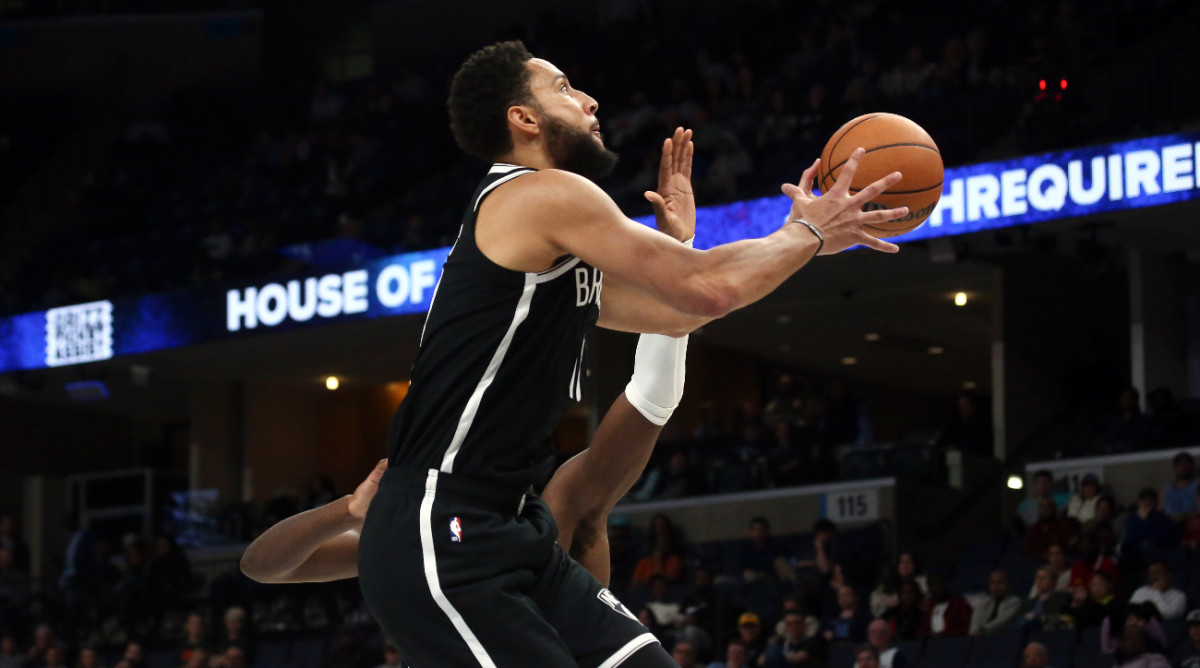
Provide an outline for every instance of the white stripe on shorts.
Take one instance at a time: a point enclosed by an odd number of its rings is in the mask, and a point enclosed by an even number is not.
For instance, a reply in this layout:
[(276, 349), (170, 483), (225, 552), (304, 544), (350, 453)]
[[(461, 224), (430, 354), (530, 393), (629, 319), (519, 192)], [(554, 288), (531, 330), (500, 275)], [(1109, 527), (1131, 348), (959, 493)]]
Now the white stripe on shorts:
[(630, 658), (636, 652), (647, 645), (658, 642), (657, 638), (649, 632), (636, 637), (612, 655), (597, 668), (614, 668), (620, 665)]
[(420, 531), (425, 575), (429, 589), (436, 603), (448, 617), (455, 628), (465, 641), (482, 668), (497, 668), (483, 646), (445, 595), (441, 588), (438, 574), (432, 526), (432, 513), (439, 471), (430, 468), (428, 475), (420, 511)]

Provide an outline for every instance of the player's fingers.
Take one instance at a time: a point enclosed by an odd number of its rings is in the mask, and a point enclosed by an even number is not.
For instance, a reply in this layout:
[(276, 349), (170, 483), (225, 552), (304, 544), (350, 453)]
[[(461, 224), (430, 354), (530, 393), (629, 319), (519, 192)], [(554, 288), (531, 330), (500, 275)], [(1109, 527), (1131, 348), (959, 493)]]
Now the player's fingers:
[(862, 212), (855, 216), (853, 220), (853, 224), (874, 224), (892, 221), (902, 218), (907, 215), (909, 211), (908, 207), (901, 207), (890, 209), (882, 209)]
[(788, 197), (793, 200), (794, 200), (803, 195), (803, 190), (797, 185), (789, 183), (783, 183), (780, 190)]
[(888, 253), (895, 253), (899, 252), (899, 248), (896, 244), (874, 237), (864, 231), (861, 238), (861, 244), (878, 251)]
[(664, 212), (666, 204), (664, 199), (657, 192), (651, 191), (644, 191), (644, 197), (652, 206), (656, 216), (657, 216)]
[(799, 186), (806, 196), (812, 196), (813, 183), (819, 170), (820, 159), (819, 158), (814, 161), (812, 165), (803, 172), (799, 182)]
[(671, 137), (664, 140), (660, 162), (659, 179), (659, 184), (660, 188), (666, 184), (669, 180), (672, 170), (673, 141)]
[(688, 129), (686, 146), (683, 164), (680, 172), (683, 177), (687, 179), (691, 179), (694, 153), (694, 144), (691, 139), (692, 131)]
[(838, 177), (830, 192), (842, 195), (848, 193), (859, 163), (865, 152), (864, 148), (859, 147), (852, 153), (850, 157), (842, 167)]
[(876, 181), (865, 188), (850, 198), (852, 208), (860, 208), (865, 204), (873, 200), (892, 186), (900, 182), (902, 178), (902, 174), (898, 171), (890, 174)]

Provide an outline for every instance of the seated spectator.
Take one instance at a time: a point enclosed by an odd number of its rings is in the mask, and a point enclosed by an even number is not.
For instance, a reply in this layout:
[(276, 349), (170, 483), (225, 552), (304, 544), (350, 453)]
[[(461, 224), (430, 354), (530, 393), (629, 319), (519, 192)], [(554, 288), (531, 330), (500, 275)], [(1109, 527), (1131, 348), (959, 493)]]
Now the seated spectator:
[(728, 641), (724, 660), (719, 661), (715, 661), (709, 664), (708, 668), (749, 668), (755, 664), (750, 661), (745, 643), (739, 638), (733, 638)]
[(77, 668), (105, 668), (104, 663), (101, 661), (99, 653), (95, 647), (89, 646), (84, 646), (80, 651), (77, 662)]
[(972, 607), (961, 595), (951, 595), (948, 590), (945, 577), (939, 574), (935, 574), (928, 577), (929, 595), (924, 601), (918, 637), (924, 638), (954, 636), (965, 636), (969, 633), (972, 616)]
[(1032, 642), (1027, 645), (1023, 651), (1023, 668), (1050, 668), (1047, 648), (1041, 642)]
[(757, 665), (759, 658), (765, 653), (767, 638), (763, 631), (761, 619), (755, 612), (749, 611), (742, 614), (738, 621), (738, 633), (744, 647), (748, 664)]
[(1187, 628), (1187, 637), (1176, 652), (1173, 658), (1173, 668), (1200, 668), (1200, 608), (1190, 611), (1186, 618)]
[(250, 637), (250, 630), (247, 623), (247, 615), (245, 610), (237, 605), (226, 610), (223, 618), (224, 632), (217, 646), (218, 654), (226, 654), (226, 650), (231, 647), (236, 647), (240, 649), (245, 657), (253, 657), (254, 642)]
[(671, 600), (668, 579), (662, 575), (654, 574), (650, 580), (651, 600), (645, 604), (654, 616), (656, 624), (663, 627), (673, 627), (681, 616), (681, 605), (679, 601)]
[(907, 668), (909, 660), (893, 642), (893, 634), (891, 626), (886, 620), (876, 619), (869, 624), (867, 636), (869, 645), (878, 653), (879, 668)]
[(1039, 503), (1042, 498), (1052, 498), (1058, 510), (1066, 507), (1070, 499), (1069, 494), (1053, 491), (1053, 475), (1050, 471), (1042, 469), (1036, 472), (1030, 487), (1029, 497), (1019, 504), (1016, 513), (1017, 517), (1026, 528), (1038, 520), (1040, 514)]
[(1011, 622), (1017, 615), (1021, 607), (1020, 599), (1011, 594), (1007, 574), (1002, 570), (994, 570), (989, 577), (989, 597), (974, 609), (971, 620), (970, 629), (970, 636), (990, 635), (1009, 627)]
[(618, 514), (610, 516), (608, 531), (610, 562), (610, 581), (614, 583), (628, 583), (632, 581), (633, 575), (641, 555), (645, 552), (645, 543), (633, 533), (632, 523), (628, 516)]
[(187, 662), (183, 664), (183, 668), (209, 668), (209, 663), (219, 658), (213, 656), (207, 649), (201, 648), (192, 651)]
[(144, 649), (141, 643), (136, 641), (126, 643), (122, 657), (118, 665), (127, 668), (145, 668), (145, 664)]
[(699, 665), (697, 662), (697, 650), (690, 643), (684, 640), (681, 640), (676, 642), (672, 649), (672, 657), (680, 668), (695, 668)]
[(1080, 539), (1079, 544), (1080, 556), (1071, 567), (1069, 585), (1072, 590), (1086, 592), (1092, 581), (1092, 576), (1097, 572), (1104, 572), (1107, 576), (1110, 583), (1119, 584), (1121, 580), (1120, 570), (1114, 560), (1101, 552), (1097, 537), (1092, 534), (1083, 534)]
[(855, 649), (855, 659), (854, 668), (880, 668), (881, 664), (878, 650), (870, 645), (861, 645)]
[(826, 658), (826, 645), (821, 635), (808, 635), (807, 624), (803, 615), (798, 612), (788, 612), (782, 621), (785, 628), (784, 633), (779, 638), (768, 645), (765, 655), (765, 665), (769, 668), (784, 668), (797, 665), (822, 666)]
[(832, 570), (838, 532), (837, 526), (830, 520), (822, 518), (817, 520), (814, 524), (811, 540), (801, 544), (792, 563), (794, 570), (790, 571), (785, 570), (782, 574), (785, 579), (796, 582), (802, 590), (815, 588), (829, 576)]
[(44, 668), (67, 668), (66, 661), (66, 648), (56, 645), (49, 647), (45, 655), (45, 659)]
[(1163, 647), (1149, 638), (1145, 629), (1134, 626), (1127, 626), (1121, 636), (1120, 644), (1115, 654), (1115, 664), (1117, 668), (1171, 668), (1170, 663), (1163, 653)]
[(1200, 491), (1200, 478), (1195, 477), (1195, 464), (1193, 456), (1187, 451), (1177, 453), (1173, 460), (1173, 470), (1175, 479), (1165, 485), (1162, 498), (1163, 512), (1173, 519), (1178, 520), (1198, 511), (1197, 495)]
[(1071, 497), (1067, 510), (1067, 517), (1076, 521), (1082, 525), (1090, 521), (1095, 517), (1096, 505), (1099, 500), (1100, 483), (1097, 475), (1093, 473), (1087, 473), (1080, 482), (1079, 493)]
[(968, 454), (985, 457), (993, 457), (993, 429), (991, 421), (986, 412), (980, 410), (977, 399), (970, 394), (963, 394), (956, 399), (956, 409), (952, 417), (942, 431), (938, 444), (943, 449), (956, 449)]
[(759, 581), (776, 575), (776, 564), (782, 555), (770, 534), (770, 523), (764, 516), (756, 516), (749, 521), (748, 538), (740, 543), (739, 558), (739, 571), (744, 581), (750, 583)]
[[(324, 668), (372, 668), (374, 663), (370, 652), (360, 633), (353, 627), (348, 625), (341, 628), (338, 638), (334, 644), (334, 648), (326, 658), (324, 664)], [(228, 658), (229, 650), (240, 651), (239, 647), (231, 646), (226, 652)], [(230, 668), (235, 668), (231, 664)]]
[(23, 668), (26, 661), (25, 657), (19, 650), (15, 636), (10, 632), (5, 632), (0, 638), (0, 668)]
[(897, 606), (885, 614), (884, 618), (892, 627), (897, 638), (902, 641), (917, 640), (920, 636), (922, 622), (924, 618), (924, 598), (915, 582), (905, 582), (900, 585), (899, 592), (899, 602)]
[(28, 573), (31, 565), (30, 558), (30, 548), (20, 536), (20, 531), (18, 527), (16, 517), (11, 513), (0, 514), (0, 546), (12, 551), (14, 562), (14, 566), (17, 570)]
[(1099, 627), (1103, 621), (1117, 610), (1119, 604), (1113, 593), (1112, 578), (1104, 571), (1096, 571), (1092, 577), (1087, 590), (1076, 589), (1070, 606), (1066, 613), (1072, 618), (1073, 627), (1081, 629)]
[(1152, 449), (1161, 449), (1181, 446), (1193, 443), (1191, 421), (1188, 415), (1180, 408), (1170, 388), (1160, 387), (1150, 392), (1148, 396), (1148, 406), (1150, 410), (1147, 433), (1147, 444)]
[(713, 639), (718, 637), (720, 631), (733, 627), (733, 620), (730, 616), (734, 609), (727, 600), (726, 596), (715, 588), (712, 570), (705, 566), (698, 566), (693, 570), (692, 591), (682, 602), (681, 611), (682, 635), (689, 636), (689, 630), (694, 628), (704, 632), (709, 638), (709, 646), (699, 646), (693, 642), (693, 647), (705, 658), (711, 656)]
[(1127, 519), (1125, 534), (1125, 545), (1143, 552), (1146, 548), (1169, 545), (1173, 538), (1174, 528), (1169, 517), (1159, 507), (1158, 493), (1152, 488), (1144, 488), (1138, 495), (1136, 512), (1130, 513)]
[(857, 594), (853, 588), (847, 585), (843, 585), (838, 592), (837, 598), (838, 610), (837, 614), (826, 619), (822, 626), (822, 634), (826, 641), (851, 644), (857, 644), (865, 641), (867, 627), (871, 620), (870, 612), (859, 606)]
[[(1049, 571), (1053, 579), (1055, 591), (1067, 592), (1070, 588), (1071, 568), (1066, 559), (1066, 553), (1063, 545), (1053, 544), (1047, 550), (1045, 556), (1046, 561), (1045, 566)], [(1036, 582), (1031, 590), (1031, 595), (1036, 591)]]
[(775, 637), (782, 637), (786, 632), (785, 619), (789, 613), (798, 613), (805, 620), (805, 636), (810, 637), (818, 634), (822, 623), (816, 616), (809, 614), (808, 609), (801, 594), (793, 592), (784, 596), (782, 604), (782, 614), (775, 628)]
[(1080, 533), (1095, 533), (1100, 525), (1107, 524), (1115, 529), (1118, 543), (1123, 542), (1126, 519), (1123, 515), (1114, 498), (1110, 495), (1104, 494), (1097, 499), (1094, 517), (1080, 527)]
[[(1196, 550), (1200, 543), (1200, 511), (1196, 511), (1187, 516), (1183, 521), (1180, 528), (1181, 534), (1181, 545)], [(1200, 493), (1197, 494), (1197, 504), (1200, 505)]]
[(1055, 579), (1050, 568), (1043, 566), (1037, 570), (1034, 581), (1033, 592), (1024, 603), (1017, 617), (1017, 627), (1027, 630), (1034, 629), (1057, 630), (1068, 627), (1068, 622), (1062, 615), (1071, 602), (1071, 596), (1065, 591), (1055, 590)]
[[(1114, 653), (1120, 645), (1120, 637), (1125, 628), (1132, 626), (1144, 628), (1150, 638), (1161, 645), (1166, 647), (1167, 642), (1164, 631), (1159, 621), (1161, 617), (1151, 603), (1142, 603), (1124, 606), (1124, 612), (1116, 612), (1103, 620), (1100, 629), (1100, 649), (1102, 653)], [(1122, 613), (1125, 619), (1119, 618)]]
[(1058, 516), (1058, 509), (1052, 497), (1042, 497), (1038, 503), (1038, 520), (1027, 527), (1025, 539), (1025, 556), (1032, 558), (1037, 558), (1045, 554), (1052, 544), (1064, 545), (1070, 542), (1075, 532), (1075, 527), (1071, 521)]
[(1169, 566), (1164, 562), (1159, 561), (1150, 564), (1147, 574), (1147, 584), (1137, 589), (1130, 599), (1130, 603), (1135, 604), (1146, 602), (1152, 603), (1165, 621), (1171, 621), (1182, 618), (1185, 614), (1187, 601), (1186, 596), (1181, 590), (1172, 587), (1172, 574)]
[(203, 651), (207, 652), (208, 648), (204, 619), (199, 613), (193, 612), (187, 616), (184, 626), (184, 637), (180, 644), (179, 664), (184, 665), (188, 664), (192, 652)]
[(871, 592), (870, 599), (870, 608), (873, 616), (877, 618), (883, 617), (887, 611), (899, 604), (899, 585), (906, 581), (914, 581), (924, 594), (926, 590), (926, 579), (924, 575), (917, 574), (916, 564), (912, 554), (905, 552), (900, 554), (895, 567), (888, 577), (884, 578), (876, 589)]
[(25, 668), (43, 668), (46, 663), (46, 653), (53, 646), (62, 645), (56, 636), (52, 627), (47, 624), (39, 624), (35, 630), (32, 643), (25, 656)]
[(1140, 408), (1140, 394), (1136, 388), (1128, 387), (1122, 391), (1119, 397), (1119, 412), (1111, 417), (1098, 439), (1100, 446), (1105, 453), (1130, 451), (1144, 449), (1147, 441), (1149, 426)]
[(650, 585), (651, 578), (656, 575), (664, 576), (670, 582), (678, 582), (683, 574), (683, 563), (681, 558), (672, 551), (669, 538), (663, 534), (655, 537), (651, 554), (646, 556), (639, 560), (635, 568), (631, 587), (645, 587)]
[(648, 531), (651, 544), (656, 536), (662, 535), (667, 537), (673, 553), (678, 554), (685, 553), (687, 546), (681, 529), (664, 513), (656, 513), (650, 519)]

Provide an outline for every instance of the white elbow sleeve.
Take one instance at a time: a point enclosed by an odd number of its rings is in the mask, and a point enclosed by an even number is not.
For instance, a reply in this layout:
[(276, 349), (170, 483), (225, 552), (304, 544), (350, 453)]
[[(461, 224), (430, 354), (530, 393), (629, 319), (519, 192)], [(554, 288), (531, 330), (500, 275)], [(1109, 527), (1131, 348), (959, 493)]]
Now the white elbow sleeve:
[[(682, 397), (685, 380), (686, 356), (688, 336), (677, 338), (653, 334), (641, 334), (635, 356), (634, 373), (625, 391), (628, 401), (651, 423), (661, 426), (667, 422)], [(693, 237), (683, 242), (687, 247), (693, 247)]]

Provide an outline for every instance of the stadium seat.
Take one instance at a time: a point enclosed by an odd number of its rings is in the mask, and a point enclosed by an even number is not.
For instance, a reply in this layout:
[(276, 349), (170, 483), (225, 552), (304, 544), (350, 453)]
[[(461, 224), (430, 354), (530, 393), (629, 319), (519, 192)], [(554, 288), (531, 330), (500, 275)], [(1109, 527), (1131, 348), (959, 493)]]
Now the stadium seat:
[(829, 668), (853, 668), (855, 661), (854, 646), (843, 643), (838, 643), (831, 646), (829, 650), (828, 663)]
[(254, 659), (254, 666), (257, 668), (283, 668), (287, 665), (288, 649), (288, 645), (287, 641), (280, 639), (275, 640), (267, 640), (259, 642), (256, 649)]
[(911, 666), (915, 666), (923, 654), (925, 644), (925, 640), (912, 640), (898, 643), (899, 652), (904, 655), (907, 661), (907, 665)]
[(1065, 629), (1052, 631), (1038, 630), (1031, 632), (1028, 638), (1028, 642), (1039, 642), (1046, 646), (1050, 665), (1056, 668), (1069, 668), (1077, 635), (1076, 630)]
[(145, 662), (146, 668), (176, 668), (178, 654), (173, 650), (154, 650), (147, 653), (145, 657)]
[(1099, 627), (1084, 628), (1080, 632), (1079, 639), (1074, 651), (1074, 655), (1077, 665), (1080, 659), (1093, 657), (1100, 654), (1100, 631)]
[(972, 639), (968, 637), (946, 637), (944, 638), (933, 638), (928, 641), (924, 654), (917, 664), (918, 668), (963, 668), (967, 663), (970, 653)]
[(1020, 663), (1019, 658), (1023, 648), (1024, 633), (1019, 629), (1010, 629), (995, 634), (976, 638), (972, 644), (969, 665), (973, 668), (1008, 668)]
[(1115, 659), (1113, 654), (1096, 654), (1098, 655), (1082, 658), (1076, 658), (1073, 668), (1114, 668), (1115, 664)]
[(288, 668), (321, 668), (325, 661), (329, 638), (323, 636), (296, 638), (291, 645), (288, 663)]

